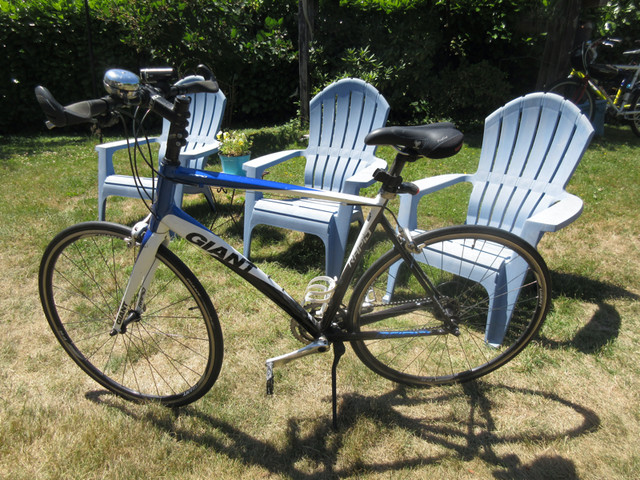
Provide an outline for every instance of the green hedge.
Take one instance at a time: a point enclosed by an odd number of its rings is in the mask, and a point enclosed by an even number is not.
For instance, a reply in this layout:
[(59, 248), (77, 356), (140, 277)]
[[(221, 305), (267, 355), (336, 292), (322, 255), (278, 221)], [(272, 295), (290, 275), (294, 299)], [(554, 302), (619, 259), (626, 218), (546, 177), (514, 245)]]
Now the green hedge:
[[(33, 88), (39, 84), (47, 85), (61, 102), (68, 103), (92, 97), (94, 90), (91, 79), (85, 15), (81, 5), (39, 2), (29, 5), (18, 1), (18, 6), (9, 12), (3, 11), (0, 17), (0, 37), (4, 53), (0, 58), (0, 97), (4, 111), (0, 119), (0, 132), (11, 132), (41, 128), (43, 117), (36, 103)], [(126, 45), (118, 40), (119, 25), (115, 22), (100, 21), (94, 17), (91, 21), (96, 69), (102, 73), (107, 66), (116, 65), (132, 68), (136, 68), (136, 57)]]
[[(224, 126), (261, 126), (283, 122), (295, 116), (298, 107), (297, 0), (90, 0), (90, 26), (93, 42), (96, 84), (92, 84), (83, 0), (0, 0), (0, 36), (5, 54), (0, 59), (0, 95), (4, 114), (0, 119), (0, 133), (43, 128), (42, 118), (32, 91), (37, 84), (46, 85), (63, 104), (93, 97), (95, 89), (102, 96), (101, 78), (106, 68), (119, 67), (136, 71), (142, 66), (173, 65), (186, 75), (200, 62), (212, 67), (229, 102)], [(375, 84), (392, 106), (390, 122), (422, 122), (448, 118), (470, 125), (512, 96), (533, 88), (541, 40), (522, 27), (523, 19), (537, 15), (538, 0), (461, 0), (454, 2), (439, 0), (320, 0), (311, 58), (311, 83), (316, 91), (343, 76), (357, 76)]]
[(0, 38), (5, 54), (0, 59), (0, 96), (4, 114), (0, 119), (0, 133), (42, 129), (42, 116), (32, 92), (38, 83), (47, 86), (61, 103), (65, 104), (103, 94), (101, 79), (106, 69), (117, 67), (138, 71), (140, 67), (169, 65), (177, 67), (183, 75), (192, 72), (200, 62), (212, 67), (228, 100), (226, 123), (264, 124), (282, 122), (296, 114), (297, 64), (294, 42), (288, 37), (287, 31), (294, 31), (296, 9), (291, 6), (297, 2), (263, 1), (258, 3), (236, 0), (213, 2), (209, 0), (192, 0), (188, 2), (140, 0), (91, 0), (90, 23), (94, 56), (96, 85), (92, 85), (85, 13), (82, 0), (19, 1), (12, 5), (0, 1)]

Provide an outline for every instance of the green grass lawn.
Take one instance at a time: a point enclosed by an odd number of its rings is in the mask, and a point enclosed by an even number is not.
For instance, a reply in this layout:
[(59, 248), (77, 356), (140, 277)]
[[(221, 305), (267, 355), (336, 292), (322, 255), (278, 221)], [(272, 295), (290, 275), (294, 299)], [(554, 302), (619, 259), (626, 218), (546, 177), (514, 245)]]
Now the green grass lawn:
[[(553, 306), (539, 337), (511, 363), (486, 377), (464, 385), (422, 389), (405, 388), (376, 376), (359, 362), (349, 347), (338, 373), (340, 431), (331, 429), (330, 377), (331, 355), (316, 355), (276, 369), (275, 396), (265, 396), (265, 359), (299, 348), (285, 316), (255, 295), (253, 289), (179, 239), (170, 245), (196, 273), (209, 292), (220, 317), (225, 341), (225, 360), (216, 386), (198, 402), (176, 411), (153, 405), (134, 405), (112, 396), (83, 374), (57, 344), (42, 313), (37, 292), (38, 266), (43, 250), (55, 233), (77, 222), (97, 219), (97, 139), (84, 137), (0, 137), (0, 405), (0, 479), (69, 478), (223, 478), (358, 478), (375, 479), (438, 478), (637, 479), (640, 466), (640, 222), (636, 209), (640, 204), (640, 141), (626, 128), (606, 127), (605, 136), (594, 140), (567, 189), (585, 200), (584, 214), (566, 229), (545, 236), (538, 247), (551, 269)], [(255, 261), (298, 299), (310, 279), (322, 273), (325, 260), (321, 241), (292, 232), (260, 227), (251, 246)], [(185, 199), (186, 210), (238, 248), (242, 247), (242, 194), (215, 191), (220, 215), (213, 215), (202, 195)], [(469, 188), (461, 185), (422, 201), (420, 225), (440, 226), (464, 222)], [(442, 173), (474, 171), (479, 157), (481, 137), (469, 136), (461, 153), (450, 159), (417, 162), (404, 170), (409, 180)], [(131, 225), (147, 212), (139, 200), (110, 198), (107, 204), (107, 220)], [(299, 161), (292, 168), (272, 168), (269, 179), (291, 182), (304, 167)], [(380, 155), (390, 160), (394, 152), (381, 148)]]

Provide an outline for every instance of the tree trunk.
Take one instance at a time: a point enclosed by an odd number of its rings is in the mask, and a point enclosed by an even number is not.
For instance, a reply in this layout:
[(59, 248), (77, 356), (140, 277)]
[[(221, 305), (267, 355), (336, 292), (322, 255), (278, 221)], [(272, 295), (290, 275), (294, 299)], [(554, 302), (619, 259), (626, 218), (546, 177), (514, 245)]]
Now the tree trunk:
[(299, 82), (300, 104), (300, 120), (303, 125), (308, 124), (309, 119), (310, 84), (309, 77), (309, 51), (310, 45), (313, 35), (313, 30), (315, 14), (315, 0), (299, 0), (298, 13), (299, 45)]
[(550, 83), (566, 75), (569, 70), (569, 53), (573, 46), (583, 2), (582, 0), (558, 0), (548, 23), (546, 43), (536, 84), (536, 89), (541, 90)]

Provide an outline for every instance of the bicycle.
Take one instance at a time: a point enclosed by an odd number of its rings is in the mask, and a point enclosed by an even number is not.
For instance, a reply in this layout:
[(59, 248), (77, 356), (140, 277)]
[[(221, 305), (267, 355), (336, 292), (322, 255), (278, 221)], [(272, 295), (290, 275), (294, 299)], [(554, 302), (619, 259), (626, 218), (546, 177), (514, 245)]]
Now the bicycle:
[[(640, 86), (638, 82), (640, 74), (640, 65), (620, 65), (598, 64), (594, 63), (598, 56), (598, 47), (603, 46), (611, 47), (620, 40), (614, 39), (600, 39), (584, 42), (571, 53), (571, 71), (568, 77), (554, 82), (547, 87), (546, 91), (558, 94), (578, 105), (591, 121), (594, 117), (596, 100), (606, 101), (605, 115), (612, 121), (623, 121), (629, 123), (634, 134), (640, 137)], [(640, 50), (623, 51), (625, 55), (640, 55)]]
[[(495, 228), (464, 225), (429, 231), (412, 237), (407, 230), (392, 223), (395, 218), (386, 205), (401, 193), (417, 193), (416, 186), (400, 177), (404, 166), (423, 157), (443, 158), (455, 155), (462, 145), (463, 135), (450, 123), (405, 127), (386, 127), (369, 133), (366, 141), (372, 145), (394, 145), (398, 153), (388, 171), (377, 169), (372, 176), (382, 185), (375, 198), (330, 192), (276, 182), (182, 167), (176, 159), (184, 139), (188, 98), (181, 94), (218, 88), (213, 77), (165, 89), (144, 82), (134, 73), (118, 70), (104, 75), (109, 96), (62, 107), (44, 87), (37, 87), (36, 94), (52, 127), (99, 120), (133, 103), (171, 121), (167, 151), (158, 171), (157, 195), (146, 218), (132, 227), (104, 222), (85, 222), (66, 228), (51, 241), (43, 254), (39, 272), (39, 292), (44, 313), (59, 343), (84, 372), (113, 393), (131, 401), (156, 401), (173, 408), (194, 402), (210, 389), (218, 377), (223, 359), (223, 341), (219, 320), (212, 301), (198, 279), (169, 248), (171, 235), (180, 236), (240, 276), (292, 318), (299, 339), (307, 344), (297, 350), (267, 360), (267, 393), (273, 393), (273, 368), (302, 357), (333, 349), (332, 385), (334, 425), (336, 420), (336, 370), (348, 341), (361, 361), (374, 372), (390, 380), (411, 385), (434, 385), (467, 381), (484, 375), (509, 362), (529, 343), (543, 323), (550, 305), (550, 276), (544, 260), (533, 247), (515, 235)], [(178, 184), (232, 188), (308, 197), (368, 207), (369, 212), (339, 278), (320, 277), (311, 281), (302, 303), (295, 300), (271, 278), (237, 250), (175, 205), (173, 192)], [(513, 279), (507, 290), (520, 292), (513, 303), (494, 301), (494, 308), (509, 310), (502, 341), (490, 343), (485, 340), (489, 296), (480, 284), (464, 276), (463, 269), (486, 269), (485, 277), (496, 275), (505, 262), (519, 262), (526, 266), (526, 278)], [(392, 245), (350, 288), (357, 268), (373, 241), (373, 233), (379, 226)], [(405, 261), (391, 293), (386, 285), (391, 265)], [(353, 293), (344, 306), (348, 289)], [(459, 251), (457, 260), (451, 247)]]

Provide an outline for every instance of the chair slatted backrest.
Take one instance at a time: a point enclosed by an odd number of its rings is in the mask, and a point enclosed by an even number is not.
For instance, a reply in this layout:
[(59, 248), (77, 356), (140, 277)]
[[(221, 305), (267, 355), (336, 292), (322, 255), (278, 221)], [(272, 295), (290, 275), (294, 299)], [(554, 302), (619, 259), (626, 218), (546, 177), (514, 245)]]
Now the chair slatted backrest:
[[(209, 145), (217, 143), (216, 136), (219, 131), (226, 104), (226, 98), (221, 90), (216, 93), (200, 93), (187, 95), (191, 98), (189, 109), (190, 113), (187, 142), (181, 151), (187, 153), (203, 147)], [(161, 136), (161, 148), (159, 154), (159, 160), (163, 159), (166, 148), (166, 141), (170, 125), (166, 118), (163, 122), (163, 128)], [(194, 168), (204, 168), (201, 159), (197, 159), (197, 164), (192, 161), (190, 165), (183, 166)]]
[(327, 87), (310, 101), (310, 126), (309, 145), (305, 152), (307, 159), (305, 174), (305, 186), (335, 191), (344, 191), (344, 182), (360, 169), (366, 166), (373, 160), (376, 147), (365, 145), (364, 139), (370, 131), (385, 125), (389, 110), (389, 104), (374, 87), (358, 79), (343, 79)]
[(496, 111), (486, 119), (481, 156), (477, 172), (473, 176), (473, 190), (470, 198), (467, 223), (494, 226), (519, 234), (526, 220), (537, 212), (550, 206), (568, 183), (588, 145), (592, 129), (588, 120), (575, 105), (559, 96), (551, 94), (535, 93), (512, 101)]

